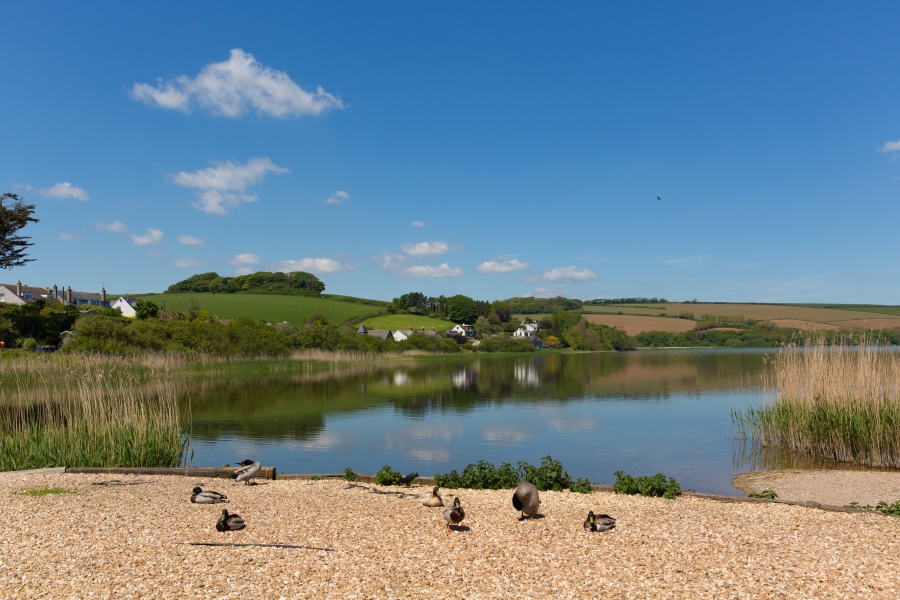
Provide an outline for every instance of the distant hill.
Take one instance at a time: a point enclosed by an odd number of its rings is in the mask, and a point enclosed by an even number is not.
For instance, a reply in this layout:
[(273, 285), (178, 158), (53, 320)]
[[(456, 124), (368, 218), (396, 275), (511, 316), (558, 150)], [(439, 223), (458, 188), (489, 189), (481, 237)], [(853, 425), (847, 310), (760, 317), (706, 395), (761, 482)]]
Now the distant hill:
[(233, 277), (223, 277), (214, 272), (192, 275), (187, 279), (174, 284), (167, 289), (165, 293), (222, 293), (226, 294), (243, 292), (250, 293), (318, 296), (325, 290), (325, 284), (315, 275), (305, 272), (293, 272), (289, 273), (273, 272), (261, 272)]

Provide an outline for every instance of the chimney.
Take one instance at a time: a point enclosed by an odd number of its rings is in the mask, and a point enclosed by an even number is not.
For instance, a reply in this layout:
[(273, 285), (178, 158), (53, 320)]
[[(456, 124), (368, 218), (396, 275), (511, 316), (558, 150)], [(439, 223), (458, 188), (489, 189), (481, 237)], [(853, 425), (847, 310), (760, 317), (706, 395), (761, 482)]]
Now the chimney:
[(53, 288), (53, 295), (54, 299), (59, 300), (58, 291), (57, 285), (54, 285)]
[(71, 304), (72, 300), (72, 291), (71, 286), (68, 286), (68, 287), (65, 292), (66, 300), (67, 303)]
[(101, 291), (101, 301), (105, 302), (107, 298), (106, 296), (107, 296), (105, 288), (105, 286), (104, 286)]
[(17, 282), (16, 292), (17, 296), (21, 297), (22, 293), (22, 284), (20, 280)]

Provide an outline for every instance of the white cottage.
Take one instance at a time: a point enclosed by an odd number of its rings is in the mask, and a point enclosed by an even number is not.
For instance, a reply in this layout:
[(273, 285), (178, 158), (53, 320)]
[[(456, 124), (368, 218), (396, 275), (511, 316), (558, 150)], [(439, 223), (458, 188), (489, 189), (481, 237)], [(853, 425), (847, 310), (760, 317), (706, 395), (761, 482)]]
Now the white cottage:
[(136, 311), (135, 307), (138, 299), (123, 296), (118, 298), (115, 302), (112, 303), (111, 308), (119, 309), (123, 316), (131, 318), (136, 317)]
[(534, 323), (523, 323), (513, 334), (514, 337), (532, 337), (536, 333), (538, 329), (538, 325)]

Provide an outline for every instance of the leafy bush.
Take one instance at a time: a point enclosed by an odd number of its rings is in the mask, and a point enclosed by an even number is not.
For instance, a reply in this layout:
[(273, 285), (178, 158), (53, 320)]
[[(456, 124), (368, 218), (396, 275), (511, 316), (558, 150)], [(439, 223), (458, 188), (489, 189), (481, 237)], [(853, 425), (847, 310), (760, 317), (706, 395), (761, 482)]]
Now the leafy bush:
[(499, 468), (495, 468), (493, 464), (480, 459), (477, 464), (470, 464), (464, 468), (461, 475), (455, 470), (445, 475), (435, 474), (435, 482), (439, 487), (453, 489), (457, 488), (478, 489), (506, 489), (516, 487), (520, 479), (518, 471), (514, 469), (510, 463), (504, 461)]
[(388, 465), (385, 465), (382, 469), (377, 472), (375, 476), (375, 483), (379, 485), (393, 486), (399, 484), (402, 477), (401, 473), (394, 470)]
[(681, 491), (680, 486), (674, 478), (667, 479), (662, 473), (658, 473), (654, 476), (644, 476), (632, 477), (622, 471), (616, 471), (614, 475), (616, 479), (613, 487), (614, 493), (621, 494), (639, 495), (653, 497), (662, 497), (668, 499), (674, 499)]
[(491, 337), (482, 340), (478, 346), (472, 349), (481, 352), (534, 352), (536, 348), (530, 341), (519, 338), (509, 337)]
[(587, 494), (591, 493), (590, 481), (586, 478), (581, 478), (571, 483), (569, 490), (576, 493), (583, 493)]
[(523, 479), (532, 483), (541, 491), (550, 490), (559, 491), (570, 487), (572, 480), (568, 473), (564, 470), (560, 461), (552, 459), (550, 455), (543, 457), (540, 467), (536, 467), (521, 461), (519, 463), (520, 470), (524, 473)]
[(34, 350), (38, 347), (37, 341), (33, 338), (29, 337), (22, 341), (21, 347), (26, 350)]
[(761, 492), (757, 493), (752, 493), (748, 494), (748, 497), (755, 498), (760, 498), (769, 499), (773, 500), (778, 498), (777, 493), (772, 490), (765, 489)]
[(877, 505), (874, 507), (870, 505), (861, 505), (856, 502), (851, 503), (849, 507), (862, 509), (880, 513), (889, 516), (900, 517), (900, 500), (890, 504), (884, 501), (879, 501)]
[(353, 482), (357, 480), (357, 475), (351, 467), (347, 467), (344, 471), (343, 479), (350, 482)]

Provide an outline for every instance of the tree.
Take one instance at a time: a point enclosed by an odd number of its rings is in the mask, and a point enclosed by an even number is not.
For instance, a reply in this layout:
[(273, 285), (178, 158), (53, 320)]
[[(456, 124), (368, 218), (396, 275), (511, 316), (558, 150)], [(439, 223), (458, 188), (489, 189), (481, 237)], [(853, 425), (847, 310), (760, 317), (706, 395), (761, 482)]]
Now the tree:
[(138, 300), (135, 305), (136, 318), (142, 320), (149, 318), (156, 318), (160, 310), (159, 306), (152, 301), (146, 300)]
[(0, 268), (10, 269), (35, 260), (26, 258), (25, 249), (33, 244), (27, 241), (31, 238), (15, 234), (24, 227), (30, 222), (40, 222), (32, 216), (35, 206), (27, 204), (16, 194), (4, 193), (0, 198)]
[(450, 320), (456, 323), (465, 323), (472, 324), (478, 317), (475, 302), (473, 299), (463, 295), (456, 295), (448, 298), (448, 315)]

